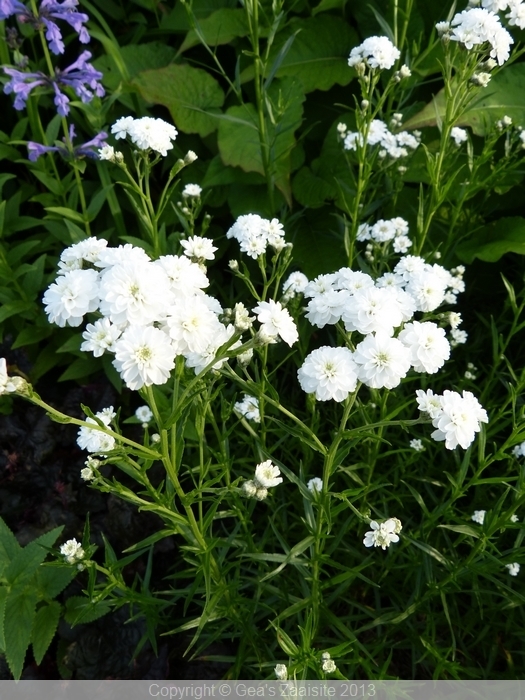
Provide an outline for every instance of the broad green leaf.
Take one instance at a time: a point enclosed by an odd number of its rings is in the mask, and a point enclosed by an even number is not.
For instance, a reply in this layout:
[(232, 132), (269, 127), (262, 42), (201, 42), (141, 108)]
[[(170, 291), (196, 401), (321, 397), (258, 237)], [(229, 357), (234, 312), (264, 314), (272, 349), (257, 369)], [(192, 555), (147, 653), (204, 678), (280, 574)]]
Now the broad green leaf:
[[(525, 124), (525, 64), (517, 63), (507, 67), (492, 78), (487, 88), (480, 89), (477, 96), (463, 116), (457, 122), (457, 126), (470, 126), (476, 135), (483, 136), (490, 132), (494, 127), (495, 122), (507, 115), (512, 118), (515, 124)], [(403, 128), (408, 129), (418, 129), (430, 126), (434, 126), (445, 117), (445, 97), (443, 89), (421, 111), (404, 123)]]
[(59, 216), (73, 221), (78, 223), (83, 224), (84, 222), (82, 215), (71, 209), (66, 207), (47, 207), (46, 211), (51, 212), (50, 213), (59, 215)]
[(5, 608), (8, 591), (7, 586), (0, 586), (0, 651), (5, 651), (4, 621), (5, 617)]
[(66, 612), (64, 617), (67, 622), (72, 625), (91, 622), (107, 614), (111, 609), (111, 603), (105, 600), (92, 604), (88, 598), (79, 596), (74, 596), (67, 599), (66, 604)]
[(324, 179), (315, 175), (309, 167), (304, 166), (295, 175), (292, 182), (292, 189), (295, 199), (303, 206), (310, 208), (317, 208), (323, 206), (327, 200), (335, 198), (335, 186), (331, 184)]
[[(334, 84), (347, 85), (356, 75), (348, 65), (348, 56), (352, 47), (359, 43), (356, 33), (343, 19), (328, 15), (322, 15), (317, 17), (292, 20), (283, 31), (279, 33), (272, 47), (267, 65), (266, 76), (270, 73), (281, 50), (291, 36), (296, 35), (276, 72), (277, 77), (288, 76), (301, 83), (306, 93), (316, 90), (329, 90)], [(253, 66), (241, 73), (241, 82), (253, 79)]]
[[(191, 10), (196, 19), (202, 21), (220, 8), (234, 8), (238, 6), (238, 0), (193, 0), (191, 3)], [(173, 10), (169, 15), (165, 15), (161, 23), (161, 29), (180, 32), (188, 31), (190, 28), (189, 18), (183, 2), (176, 2)]]
[(0, 574), (15, 557), (22, 550), (15, 537), (2, 518), (0, 518)]
[(217, 117), (224, 102), (224, 94), (219, 84), (207, 71), (183, 64), (173, 64), (164, 68), (140, 72), (134, 79), (133, 84), (147, 102), (164, 105), (168, 108), (177, 128), (186, 133), (197, 133), (201, 136), (206, 136), (214, 131), (218, 125)]
[(479, 229), (473, 236), (459, 244), (455, 251), (460, 259), (470, 264), (476, 258), (488, 262), (494, 262), (498, 260), (505, 254), (511, 252), (525, 255), (525, 218), (519, 217), (510, 217), (500, 219)]
[(52, 332), (52, 327), (49, 323), (48, 327), (37, 328), (33, 327), (23, 329), (18, 335), (12, 346), (13, 349), (27, 345), (38, 343), (42, 340), (49, 337)]
[(200, 44), (199, 33), (208, 46), (216, 46), (230, 43), (234, 38), (246, 36), (249, 30), (244, 9), (221, 8), (206, 18), (198, 22), (197, 30), (191, 29), (186, 36), (178, 52), (181, 53), (194, 46)]
[[(266, 124), (269, 147), (269, 159), (275, 183), (289, 203), (291, 199), (290, 177), (291, 165), (291, 152), (296, 143), (294, 134), (302, 120), (302, 105), (305, 97), (300, 84), (292, 80), (273, 81), (268, 93), (268, 98), (274, 118), (274, 123), (267, 119)], [(219, 149), (223, 162), (227, 165), (239, 167), (248, 172), (257, 172), (264, 174), (263, 161), (258, 128), (258, 119), (255, 107), (251, 103), (241, 106), (230, 107), (220, 122), (218, 140)]]
[(16, 554), (4, 572), (4, 577), (11, 586), (24, 586), (45, 559), (48, 553), (47, 548), (52, 547), (62, 531), (63, 527), (62, 525), (37, 538), (30, 543)]
[[(174, 49), (162, 42), (151, 42), (137, 45), (131, 44), (120, 49), (121, 57), (125, 64), (130, 81), (141, 71), (161, 68), (167, 66), (174, 58), (176, 53)], [(93, 62), (96, 68), (103, 72), (103, 83), (112, 90), (116, 90), (122, 81), (122, 76), (116, 61), (111, 55), (108, 54), (97, 59)]]
[(70, 565), (53, 565), (40, 566), (37, 570), (36, 575), (36, 584), (40, 595), (46, 599), (51, 599), (57, 596), (72, 580), (76, 574), (75, 568)]
[(20, 592), (15, 589), (9, 593), (6, 600), (4, 624), (4, 633), (6, 652), (6, 659), (15, 680), (19, 679), (22, 673), (26, 652), (30, 642), (37, 600), (35, 594), (29, 587)]
[(34, 618), (31, 639), (36, 664), (39, 666), (55, 634), (59, 621), (62, 608), (60, 604), (55, 601), (51, 601), (50, 603), (39, 608)]

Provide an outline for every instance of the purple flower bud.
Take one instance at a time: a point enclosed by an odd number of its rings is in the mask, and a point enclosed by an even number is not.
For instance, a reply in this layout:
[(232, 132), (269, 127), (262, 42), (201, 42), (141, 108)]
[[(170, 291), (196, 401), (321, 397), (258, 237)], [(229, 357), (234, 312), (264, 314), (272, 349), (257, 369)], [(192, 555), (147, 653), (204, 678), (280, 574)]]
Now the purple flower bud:
[(87, 157), (97, 159), (99, 149), (106, 145), (107, 133), (102, 131), (92, 139), (80, 145), (71, 147), (75, 134), (75, 130), (74, 125), (69, 125), (69, 144), (64, 137), (61, 142), (56, 142), (56, 146), (47, 146), (31, 141), (27, 143), (29, 161), (36, 161), (41, 155), (51, 152), (57, 152), (66, 159)]
[(34, 162), (42, 155), (48, 152), (57, 151), (61, 150), (57, 147), (51, 147), (42, 145), (32, 141), (27, 142), (28, 156), (29, 160)]

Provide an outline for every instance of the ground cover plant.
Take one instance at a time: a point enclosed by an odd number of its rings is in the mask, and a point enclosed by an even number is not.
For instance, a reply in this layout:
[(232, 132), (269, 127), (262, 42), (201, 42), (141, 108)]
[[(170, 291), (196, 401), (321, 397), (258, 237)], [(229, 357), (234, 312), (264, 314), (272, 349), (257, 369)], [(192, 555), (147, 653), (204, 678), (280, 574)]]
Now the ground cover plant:
[[(81, 532), (51, 531), (22, 549), (13, 537), (14, 522), (0, 523), (0, 642), (12, 675), (20, 678), (29, 647), (40, 664), (62, 619), (76, 626), (115, 611), (142, 625), (135, 652), (183, 637), (187, 656), (214, 658), (228, 678), (523, 678), (523, 530), (525, 434), (522, 367), (524, 218), (521, 208), (525, 154), (525, 69), (519, 44), (525, 24), (525, 3), (494, 0), (432, 7), (412, 0), (370, 3), (225, 1), (164, 4), (99, 2), (4, 0), (0, 5), (3, 115), (1, 138), (0, 213), (2, 282), (0, 315), (6, 357), (0, 361), (0, 389), (4, 414), (28, 401), (75, 437), (85, 461), (77, 476), (82, 488), (131, 505), (137, 522), (147, 513), (155, 524), (123, 551), (113, 548), (109, 531), (94, 542), (88, 518)], [(85, 388), (94, 374), (113, 390), (113, 402), (64, 409), (50, 385), (73, 381)], [(75, 596), (59, 598), (75, 574)], [(67, 676), (67, 661), (59, 644), (59, 670)]]

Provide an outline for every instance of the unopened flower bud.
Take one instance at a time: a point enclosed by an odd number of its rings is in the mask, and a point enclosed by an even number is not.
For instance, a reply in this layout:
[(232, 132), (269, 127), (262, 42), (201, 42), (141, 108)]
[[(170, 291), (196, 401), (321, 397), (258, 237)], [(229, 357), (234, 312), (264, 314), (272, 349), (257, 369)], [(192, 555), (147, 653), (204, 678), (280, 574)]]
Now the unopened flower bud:
[(233, 259), (229, 261), (228, 265), (230, 269), (234, 272), (238, 272), (239, 268), (239, 264), (237, 260)]
[(266, 499), (268, 495), (268, 490), (264, 487), (258, 487), (260, 488), (256, 488), (255, 498), (260, 501), (262, 501)]
[(401, 79), (405, 79), (411, 76), (412, 75), (411, 71), (407, 65), (402, 65), (399, 71), (399, 75)]
[(151, 443), (156, 444), (154, 443), (159, 443), (161, 439), (159, 434), (157, 433), (153, 433), (151, 436)]
[(237, 357), (237, 361), (240, 366), (244, 367), (248, 366), (251, 361), (253, 357), (253, 349), (250, 348), (244, 352), (239, 354)]
[(283, 681), (287, 680), (287, 669), (286, 665), (282, 664), (277, 664), (274, 670), (275, 675), (277, 679), (278, 680)]
[(363, 111), (367, 110), (370, 104), (368, 100), (364, 99), (361, 102), (361, 108)]
[(184, 165), (188, 165), (192, 163), (196, 160), (198, 159), (198, 157), (193, 150), (189, 150), (185, 156), (184, 159)]

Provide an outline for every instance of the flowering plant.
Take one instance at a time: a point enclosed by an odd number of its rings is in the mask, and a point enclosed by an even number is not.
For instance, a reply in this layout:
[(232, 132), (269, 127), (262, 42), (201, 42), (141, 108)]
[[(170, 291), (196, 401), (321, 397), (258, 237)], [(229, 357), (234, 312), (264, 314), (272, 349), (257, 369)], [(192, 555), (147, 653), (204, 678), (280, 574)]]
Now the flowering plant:
[[(129, 605), (147, 620), (144, 635), (155, 649), (158, 632), (173, 634), (195, 630), (188, 647), (198, 654), (219, 638), (230, 646), (231, 674), (286, 678), (394, 677), (406, 643), (432, 657), (427, 667), (440, 677), (480, 676), (455, 656), (468, 646), (468, 625), (455, 634), (450, 619), (467, 615), (463, 594), (475, 590), (498, 622), (492, 597), (512, 607), (523, 604), (508, 577), (519, 577), (520, 540), (510, 541), (525, 499), (517, 475), (523, 451), (523, 411), (519, 401), (525, 378), (507, 359), (523, 323), (524, 296), (506, 280), (505, 331), (491, 325), (492, 346), (488, 351), (462, 297), (469, 292), (469, 267), (474, 258), (499, 259), (517, 237), (499, 238), (503, 218), (493, 218), (489, 198), (522, 174), (525, 133), (506, 112), (491, 121), (481, 107), (486, 91), (510, 70), (513, 27), (522, 27), (521, 3), (479, 3), (432, 25), (429, 48), (409, 51), (413, 3), (391, 15), (389, 36), (371, 35), (344, 48), (339, 84), (351, 83), (355, 107), (341, 113), (327, 131), (321, 156), (293, 169), (292, 162), (309, 86), (331, 89), (327, 76), (296, 75), (295, 58), (313, 25), (278, 3), (264, 9), (257, 1), (243, 3), (241, 40), (249, 42), (252, 65), (232, 79), (211, 46), (217, 35), (186, 7), (191, 28), (180, 50), (200, 43), (235, 100), (208, 133), (205, 121), (189, 122), (178, 101), (154, 92), (169, 76), (176, 81), (186, 69), (213, 92), (214, 84), (184, 63), (150, 67), (137, 74), (132, 88), (146, 101), (167, 104), (176, 119), (140, 115), (121, 85), (104, 85), (103, 62), (84, 50), (69, 68), (56, 68), (50, 55), (65, 51), (57, 18), (72, 27), (81, 43), (88, 42), (87, 17), (74, 2), (44, 3), (40, 7), (0, 2), (3, 19), (17, 18), (39, 34), (47, 71), (5, 66), (5, 95), (15, 95), (13, 109), (37, 109), (39, 97), (52, 96), (64, 138), (26, 141), (31, 164), (63, 157), (71, 172), (71, 207), (46, 207), (69, 220), (56, 267), (49, 269), (41, 301), (49, 323), (67, 333), (83, 367), (103, 367), (114, 385), (137, 399), (83, 409), (83, 419), (59, 410), (7, 359), (0, 360), (0, 394), (32, 401), (57, 422), (76, 426), (78, 447), (88, 454), (78, 476), (83, 484), (156, 516), (157, 528), (130, 547), (120, 561), (108, 544), (104, 563), (85, 540), (66, 539), (56, 557), (78, 569), (90, 612)], [(81, 176), (87, 155), (102, 179), (100, 204), (128, 226), (92, 230), (97, 206), (87, 201)], [(172, 537), (179, 552), (169, 573), (170, 586), (149, 584), (155, 546)], [(319, 260), (305, 249), (317, 241), (311, 220), (322, 206), (324, 228), (335, 208), (334, 253)], [(218, 127), (218, 153), (205, 169), (187, 133), (207, 136)], [(73, 146), (77, 115), (87, 115), (102, 128), (81, 146)], [(412, 92), (427, 95), (421, 78), (434, 71), (443, 86), (425, 108), (411, 99)], [(127, 561), (146, 559), (149, 572), (131, 585), (121, 573)], [(446, 654), (428, 634), (438, 607), (440, 636), (449, 640)], [(240, 167), (261, 196), (255, 199), (237, 180)], [(337, 17), (328, 13), (317, 26), (336, 32)], [(253, 81), (254, 104), (242, 87), (242, 76)], [(478, 577), (495, 586), (481, 596)], [(291, 207), (293, 197), (308, 216), (299, 217)], [(214, 116), (213, 104), (193, 110)], [(224, 200), (219, 189), (236, 184)]]

